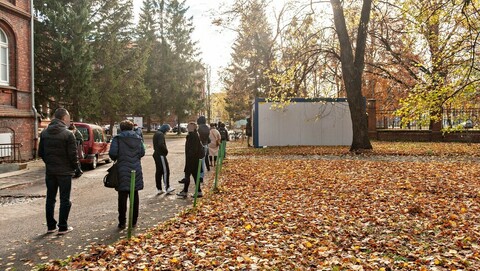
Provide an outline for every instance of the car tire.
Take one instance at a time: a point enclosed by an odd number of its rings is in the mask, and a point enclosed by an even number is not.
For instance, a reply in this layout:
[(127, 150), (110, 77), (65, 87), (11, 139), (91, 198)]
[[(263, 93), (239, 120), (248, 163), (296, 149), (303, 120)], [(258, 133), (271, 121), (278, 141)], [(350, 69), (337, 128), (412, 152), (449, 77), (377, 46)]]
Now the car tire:
[(97, 166), (98, 160), (97, 156), (94, 156), (93, 160), (90, 166), (92, 168), (90, 169), (95, 169)]

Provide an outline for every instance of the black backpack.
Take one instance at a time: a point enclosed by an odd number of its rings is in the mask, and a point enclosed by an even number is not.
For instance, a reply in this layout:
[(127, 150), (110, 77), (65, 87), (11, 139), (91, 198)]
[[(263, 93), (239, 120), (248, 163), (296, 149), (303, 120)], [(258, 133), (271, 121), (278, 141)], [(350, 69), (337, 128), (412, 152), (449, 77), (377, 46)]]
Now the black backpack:
[(219, 130), (220, 136), (221, 134), (221, 138), (222, 142), (224, 140), (228, 140), (228, 133), (226, 129), (222, 128)]

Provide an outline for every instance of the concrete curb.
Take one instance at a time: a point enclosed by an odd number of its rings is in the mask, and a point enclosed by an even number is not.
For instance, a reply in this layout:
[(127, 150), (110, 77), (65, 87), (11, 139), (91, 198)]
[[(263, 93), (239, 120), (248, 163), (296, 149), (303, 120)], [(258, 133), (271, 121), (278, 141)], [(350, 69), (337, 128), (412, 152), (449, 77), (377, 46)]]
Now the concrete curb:
[(25, 173), (29, 171), (28, 167), (25, 169), (24, 169), (8, 172), (0, 174), (0, 179), (9, 177), (19, 175)]

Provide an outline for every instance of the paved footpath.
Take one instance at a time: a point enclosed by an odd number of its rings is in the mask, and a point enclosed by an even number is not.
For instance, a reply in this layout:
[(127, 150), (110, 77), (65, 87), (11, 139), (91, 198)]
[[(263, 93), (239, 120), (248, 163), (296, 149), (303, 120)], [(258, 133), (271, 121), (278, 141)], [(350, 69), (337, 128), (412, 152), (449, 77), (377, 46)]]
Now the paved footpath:
[[(91, 243), (110, 244), (120, 239), (126, 238), (126, 230), (117, 230), (117, 194), (114, 190), (103, 187), (102, 179), (109, 167), (109, 164), (100, 164), (96, 170), (86, 170), (80, 179), (74, 179), (71, 198), (72, 204), (69, 220), (69, 225), (74, 227), (74, 231), (64, 236), (58, 236), (54, 234), (46, 234), (45, 213), (45, 204), (44, 163), (39, 160), (28, 163), (27, 169), (11, 173), (0, 174), (0, 235), (3, 241), (0, 247), (0, 270), (31, 270), (37, 265), (53, 259), (65, 259), (70, 255), (74, 255), (87, 250)], [(163, 222), (170, 219), (183, 210), (192, 206), (192, 198), (180, 199), (175, 196), (157, 195), (154, 178), (155, 166), (152, 155), (153, 149), (149, 147), (145, 156), (142, 160), (145, 188), (140, 193), (140, 210), (138, 226), (133, 233), (138, 234)], [(171, 171), (170, 184), (176, 189), (175, 193), (181, 190), (182, 185), (177, 182), (183, 177), (184, 157), (184, 137), (179, 139), (166, 139), (169, 150), (168, 157)], [(58, 215), (58, 208), (59, 202), (57, 197), (56, 215)], [(193, 192), (193, 181), (189, 191)], [(150, 147), (152, 142), (146, 142)]]

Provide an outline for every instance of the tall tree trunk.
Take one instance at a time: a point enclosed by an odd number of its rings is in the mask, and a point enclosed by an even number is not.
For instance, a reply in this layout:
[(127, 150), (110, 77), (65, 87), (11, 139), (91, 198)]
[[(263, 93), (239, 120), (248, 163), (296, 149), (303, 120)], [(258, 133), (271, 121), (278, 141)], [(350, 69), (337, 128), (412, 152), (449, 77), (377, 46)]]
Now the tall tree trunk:
[(357, 39), (355, 55), (354, 55), (351, 43), (349, 37), (342, 5), (340, 0), (330, 0), (332, 6), (335, 26), (340, 45), (340, 59), (342, 67), (342, 74), (345, 85), (352, 123), (353, 137), (350, 151), (359, 151), (363, 149), (372, 149), (368, 134), (368, 121), (366, 113), (366, 102), (362, 94), (362, 78), (364, 67), (364, 59), (368, 26), (370, 15), (372, 0), (364, 0), (357, 32)]

